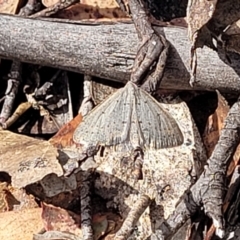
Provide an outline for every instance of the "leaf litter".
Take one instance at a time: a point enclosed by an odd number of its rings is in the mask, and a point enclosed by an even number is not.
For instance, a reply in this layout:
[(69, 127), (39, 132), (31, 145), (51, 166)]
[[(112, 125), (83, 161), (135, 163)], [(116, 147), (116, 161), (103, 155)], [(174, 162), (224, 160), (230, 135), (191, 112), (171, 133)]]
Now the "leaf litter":
[[(79, 114), (77, 120), (74, 124), (73, 122), (74, 127), (72, 129), (70, 124), (67, 132), (70, 131), (70, 135), (66, 136), (65, 137), (64, 131), (61, 136), (58, 135), (59, 138), (53, 138), (53, 142), (57, 143), (63, 147), (68, 145), (68, 146), (73, 144), (73, 130), (76, 125), (80, 120), (81, 116)], [(218, 109), (212, 119), (209, 119), (209, 125), (208, 130), (212, 128), (216, 127), (216, 122), (213, 122), (216, 116), (216, 114), (219, 120), (217, 124), (218, 125), (219, 125), (216, 130), (213, 134), (214, 135), (209, 137), (211, 138), (207, 140), (205, 140), (209, 142), (209, 149), (215, 145), (214, 142), (216, 142), (217, 135), (219, 135), (219, 129), (221, 128), (222, 118), (221, 116), (219, 117), (221, 110), (222, 109)], [(36, 179), (37, 182), (40, 181), (37, 179), (42, 179), (47, 178), (46, 182), (52, 181), (53, 177), (48, 177), (52, 175), (45, 174), (41, 172), (39, 178), (35, 179), (31, 180), (32, 179), (26, 179), (25, 181), (24, 176), (18, 180), (14, 180), (14, 177), (13, 179), (13, 183), (14, 181), (21, 186), (25, 186), (29, 183), (34, 183)], [(26, 176), (29, 173), (34, 170), (35, 166), (39, 164), (37, 160), (37, 162), (35, 162), (35, 158), (33, 156), (33, 163), (28, 162), (24, 165), (27, 169), (25, 173)], [(3, 168), (7, 173), (8, 171), (11, 176), (13, 176), (17, 174), (15, 168), (10, 166), (5, 168), (5, 164)], [(226, 34), (230, 35), (232, 37), (234, 28), (236, 26), (232, 25), (227, 31), (226, 29)], [(57, 175), (61, 176), (62, 172), (60, 171), (58, 170), (58, 166), (54, 166), (53, 171), (53, 172), (57, 172), (59, 171), (59, 174), (55, 174), (56, 178), (58, 178)], [(6, 197), (3, 193), (3, 202), (5, 202), (4, 209), (10, 208), (8, 202), (6, 205)], [(212, 17), (212, 13), (211, 13), (206, 21), (202, 23), (198, 26), (196, 28), (197, 30), (201, 28), (201, 24), (203, 26), (208, 20), (208, 19)], [(43, 149), (48, 146), (37, 141), (35, 143), (33, 140), (33, 145), (36, 144), (41, 147), (44, 145)], [(11, 160), (15, 160), (16, 156), (11, 156), (10, 158), (8, 154), (4, 156), (9, 158), (11, 163), (12, 162)], [(52, 157), (51, 162), (55, 157), (55, 161), (56, 159), (56, 152), (54, 152), (53, 156), (49, 155)], [(138, 139), (140, 139), (139, 134), (136, 139), (137, 139), (136, 143), (142, 142)], [(22, 140), (18, 134), (16, 137), (16, 139), (17, 137), (20, 143)], [(6, 184), (3, 184), (3, 189), (5, 189), (3, 192), (5, 192), (7, 186)], [(210, 1), (212, 2), (208, 4), (215, 4), (214, 7), (216, 6), (216, 1)], [(234, 166), (236, 165), (239, 158), (240, 157), (236, 157), (236, 162)], [(207, 139), (207, 135), (212, 133), (211, 132), (207, 132), (205, 136)], [(20, 181), (24, 178), (25, 182), (23, 181), (20, 185)], [(219, 96), (219, 103), (221, 102), (221, 98)], [(30, 174), (30, 177), (31, 176), (37, 173), (35, 172), (34, 174)], [(230, 41), (232, 38), (227, 43), (232, 43)], [(226, 45), (231, 47), (231, 44)], [(223, 111), (228, 111), (227, 108)], [(202, 14), (205, 11), (201, 11)], [(33, 150), (34, 152), (34, 148), (30, 148)], [(64, 191), (67, 189), (61, 189)], [(46, 156), (49, 157), (48, 153)], [(106, 140), (105, 143), (104, 142), (102, 143), (106, 144)], [(0, 154), (1, 152), (1, 147), (0, 149)], [(52, 149), (50, 148), (49, 152)], [(112, 128), (113, 130), (114, 132), (114, 128)], [(213, 8), (211, 11), (214, 10)], [(149, 145), (146, 146), (150, 146), (150, 143)], [(98, 140), (95, 141), (98, 142)], [(24, 160), (23, 163), (25, 163)], [(195, 27), (194, 25), (193, 28)], [(114, 141), (117, 142), (119, 141)], [(42, 186), (44, 185), (43, 183)], [(26, 239), (28, 238), (23, 238)]]

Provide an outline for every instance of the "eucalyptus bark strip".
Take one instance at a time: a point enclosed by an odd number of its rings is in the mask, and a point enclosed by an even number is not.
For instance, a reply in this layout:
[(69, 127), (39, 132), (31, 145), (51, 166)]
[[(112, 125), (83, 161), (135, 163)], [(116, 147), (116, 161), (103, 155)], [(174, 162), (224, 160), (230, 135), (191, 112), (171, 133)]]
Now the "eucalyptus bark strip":
[[(55, 67), (100, 77), (121, 82), (125, 82), (129, 80), (137, 49), (138, 41), (137, 34), (133, 24), (120, 23), (118, 24), (84, 24), (52, 22), (48, 20), (29, 19), (6, 15), (0, 15), (0, 57), (14, 59), (21, 61)], [(218, 54), (208, 48), (198, 49), (198, 55), (197, 82), (192, 89), (189, 84), (190, 76), (189, 72), (190, 58), (190, 44), (188, 40), (186, 28), (176, 27), (156, 27), (157, 31), (163, 32), (171, 44), (169, 57), (161, 86), (163, 88), (173, 89), (198, 90), (213, 90), (218, 89), (225, 92), (240, 91), (240, 79), (239, 75), (240, 63), (240, 57), (236, 54), (231, 54), (230, 58), (232, 62), (230, 67), (220, 59)]]

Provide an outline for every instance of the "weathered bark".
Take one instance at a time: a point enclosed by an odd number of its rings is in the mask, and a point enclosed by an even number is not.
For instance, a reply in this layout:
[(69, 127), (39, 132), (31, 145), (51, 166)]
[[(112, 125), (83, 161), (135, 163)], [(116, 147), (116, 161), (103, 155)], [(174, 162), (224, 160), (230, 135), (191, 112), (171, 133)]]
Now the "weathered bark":
[[(0, 15), (0, 56), (3, 58), (8, 58), (49, 66), (57, 67), (104, 78), (124, 82), (129, 80), (132, 67), (137, 48), (138, 41), (136, 32), (133, 24), (95, 25), (62, 23), (31, 19), (24, 19), (16, 16)], [(232, 62), (230, 66), (223, 62), (217, 53), (207, 48), (198, 50), (198, 56), (197, 83), (191, 88), (188, 83), (190, 78), (189, 69), (189, 58), (190, 44), (187, 38), (187, 31), (185, 28), (169, 27), (164, 28), (156, 27), (156, 31), (163, 31), (171, 45), (170, 55), (162, 83), (161, 87), (173, 89), (192, 89), (212, 90), (217, 89), (224, 91), (240, 91), (240, 79), (239, 74), (240, 64), (238, 63), (239, 57), (237, 54), (231, 54), (230, 58)]]

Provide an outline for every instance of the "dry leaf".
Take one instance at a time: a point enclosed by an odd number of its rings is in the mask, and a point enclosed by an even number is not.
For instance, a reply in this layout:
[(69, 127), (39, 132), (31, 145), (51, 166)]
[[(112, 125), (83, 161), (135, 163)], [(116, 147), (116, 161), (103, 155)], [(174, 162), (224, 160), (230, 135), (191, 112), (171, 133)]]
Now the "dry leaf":
[[(65, 18), (75, 20), (88, 20), (95, 19), (93, 20), (100, 19), (108, 20), (116, 19), (127, 18), (126, 14), (121, 10), (119, 6), (115, 0), (82, 0), (80, 4), (75, 4), (68, 8), (63, 10), (56, 15), (61, 18)], [(43, 4), (47, 7), (48, 7), (58, 2), (58, 0), (42, 0)]]
[(240, 2), (231, 0), (224, 1), (212, 0), (211, 1), (205, 0), (197, 1), (199, 0), (190, 0), (188, 3), (187, 14), (189, 34), (189, 37), (193, 44), (197, 43), (196, 47), (201, 47), (205, 45), (215, 48), (218, 47), (213, 45), (213, 38), (221, 42), (221, 36), (226, 28), (230, 25), (234, 24), (229, 32), (231, 36), (231, 32), (236, 31), (236, 23), (240, 18), (240, 11), (239, 13)]
[(227, 115), (230, 108), (227, 102), (223, 96), (217, 91), (218, 99), (218, 105), (214, 113), (210, 116), (209, 116), (205, 129), (203, 136), (203, 140), (206, 147), (208, 157), (210, 156), (215, 146), (218, 141), (220, 134), (220, 132), (223, 127), (224, 121)]
[(8, 205), (6, 201), (6, 193), (7, 185), (9, 185), (5, 182), (1, 182), (0, 185), (0, 212), (3, 212), (8, 211)]
[(20, 201), (18, 201), (15, 197), (10, 191), (6, 190), (5, 191), (5, 199), (7, 206), (7, 211), (10, 211), (14, 209), (14, 207), (21, 204)]
[(13, 188), (12, 186), (8, 186), (8, 188), (6, 191), (6, 202), (8, 203), (9, 209), (10, 210), (15, 210), (20, 211), (20, 210), (36, 208), (38, 207), (38, 205), (35, 200), (34, 196), (31, 195), (26, 193), (27, 192), (23, 189)]
[(63, 172), (57, 158), (58, 154), (57, 149), (55, 148), (47, 141), (40, 140), (17, 134), (7, 131), (0, 130), (0, 171), (7, 172), (12, 178), (12, 186), (17, 188), (21, 188), (32, 183), (39, 181), (47, 175), (51, 173), (55, 173), (56, 175), (61, 176)]
[[(81, 221), (80, 216), (70, 211), (68, 211), (59, 207), (56, 207), (52, 205), (44, 203), (42, 203), (42, 217), (44, 224), (44, 226), (47, 231), (53, 231), (68, 232), (80, 237), (81, 235), (82, 237), (82, 232), (80, 227)], [(102, 214), (97, 214), (93, 216), (93, 218), (94, 240), (97, 240), (106, 233), (106, 231), (108, 228), (108, 223), (107, 216)]]
[(19, 5), (21, 5), (23, 1), (21, 0), (0, 0), (0, 13), (15, 14), (16, 14), (17, 8), (18, 10)]
[(81, 3), (87, 5), (96, 7), (101, 8), (119, 8), (119, 5), (118, 5), (116, 0), (81, 0)]
[(235, 52), (240, 53), (240, 20), (238, 20), (229, 27), (227, 29), (224, 33), (224, 38), (226, 38), (227, 39), (225, 43), (226, 44), (226, 48), (228, 51), (232, 51)]
[(41, 209), (39, 208), (35, 208), (33, 209), (28, 209), (21, 211), (14, 212), (14, 211), (2, 213), (0, 213), (0, 239), (15, 240), (32, 240), (33, 234), (37, 232), (43, 228), (43, 226), (41, 218)]
[[(81, 0), (81, 5), (90, 7), (103, 8), (101, 9), (107, 8), (111, 9), (112, 8), (120, 8), (115, 0)], [(45, 7), (49, 7), (57, 3), (59, 1), (57, 0), (42, 0), (42, 2)]]
[[(120, 8), (116, 1), (114, 0), (84, 0), (80, 3), (74, 4), (74, 5), (58, 13), (57, 14), (58, 17), (63, 18), (75, 20), (95, 20), (99, 19), (110, 20), (110, 21), (114, 19), (129, 19), (126, 15)], [(42, 3), (47, 7), (52, 6), (52, 5), (57, 3), (59, 1), (57, 0), (43, 0)]]
[(20, 210), (38, 207), (37, 202), (36, 204), (35, 198), (31, 195), (26, 194), (26, 193), (24, 189), (20, 189), (14, 188), (6, 182), (0, 182), (0, 212), (2, 212), (14, 210)]
[(56, 207), (52, 205), (48, 204), (42, 203), (42, 217), (44, 224), (44, 226), (45, 230), (50, 231), (54, 230), (55, 231), (64, 231), (72, 233), (76, 235), (82, 235), (82, 233), (80, 227), (80, 216), (70, 211), (68, 211), (59, 207)]
[(55, 174), (50, 174), (46, 176), (40, 181), (40, 183), (47, 198), (48, 197), (52, 197), (57, 195), (63, 192), (69, 192), (74, 190), (77, 188), (77, 184), (75, 175), (73, 174), (68, 177), (69, 178), (63, 177), (59, 177)]
[(123, 11), (119, 8), (102, 8), (81, 4), (76, 4), (72, 6), (64, 10), (63, 10), (57, 14), (58, 17), (67, 19), (76, 20), (98, 21), (97, 20), (103, 21), (126, 20), (130, 20)]
[[(82, 3), (78, 3), (68, 8), (63, 10), (58, 13), (57, 14), (58, 17), (63, 18), (75, 20), (86, 20), (90, 21), (93, 20), (95, 21), (99, 19), (107, 21), (111, 21), (119, 19), (130, 19), (120, 8), (116, 1), (114, 0), (84, 0), (80, 2)], [(43, 4), (47, 7), (48, 7), (58, 2), (57, 0), (43, 0)]]
[(201, 29), (211, 18), (216, 8), (216, 5), (218, 0), (210, 0), (212, 1), (204, 0), (200, 0), (202, 1), (196, 0), (191, 0), (188, 2), (187, 17), (189, 32), (189, 37), (191, 41), (194, 41), (193, 37), (195, 33)]
[(80, 115), (79, 113), (76, 117), (62, 127), (49, 141), (50, 143), (59, 148), (62, 148), (70, 146), (73, 144), (73, 134), (77, 126), (81, 123), (82, 119), (81, 113)]
[[(226, 118), (230, 108), (227, 102), (223, 96), (221, 95), (219, 91), (217, 91), (218, 99), (218, 105), (214, 113), (210, 116), (209, 117), (203, 135), (203, 140), (207, 151), (208, 157), (210, 157), (218, 141), (220, 134), (221, 131), (224, 126), (224, 122)], [(232, 173), (239, 161), (240, 157), (240, 145), (239, 145), (236, 150), (233, 157), (233, 161), (231, 161), (230, 165), (229, 165), (227, 174), (228, 176)]]

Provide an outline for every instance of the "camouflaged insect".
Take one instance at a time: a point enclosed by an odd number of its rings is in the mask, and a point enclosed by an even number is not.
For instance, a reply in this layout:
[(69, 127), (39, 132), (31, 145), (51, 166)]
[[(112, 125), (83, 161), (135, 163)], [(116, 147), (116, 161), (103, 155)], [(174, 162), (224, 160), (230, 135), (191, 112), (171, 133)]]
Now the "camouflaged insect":
[(73, 140), (77, 143), (89, 146), (87, 145), (115, 146), (120, 145), (124, 149), (134, 149), (140, 146), (142, 149), (149, 148), (157, 149), (178, 146), (183, 142), (182, 134), (174, 118), (164, 110), (158, 102), (146, 92), (131, 82), (128, 82), (124, 88), (120, 89), (103, 102), (93, 109), (83, 120), (83, 121), (76, 129), (73, 136)]

